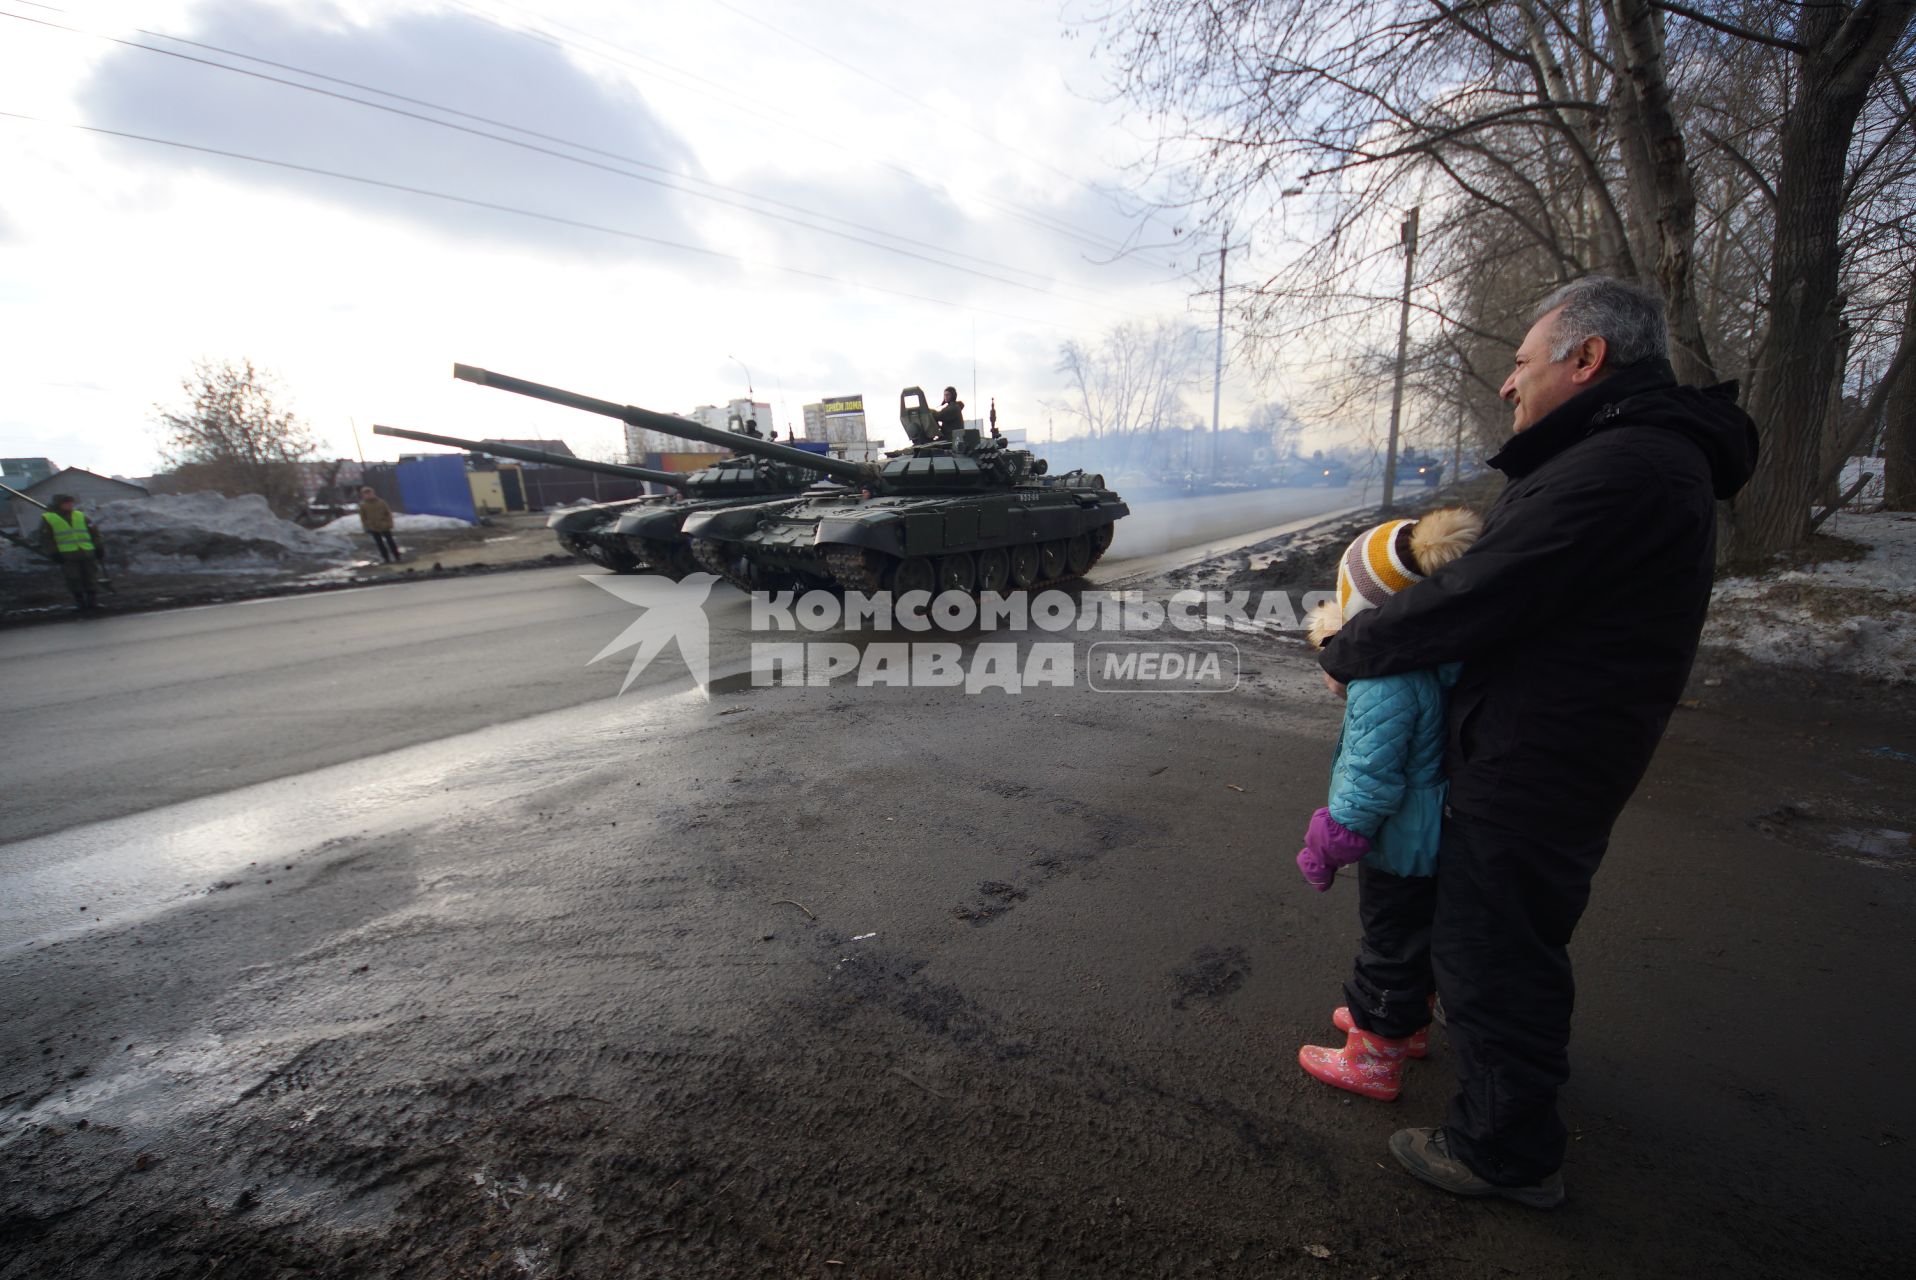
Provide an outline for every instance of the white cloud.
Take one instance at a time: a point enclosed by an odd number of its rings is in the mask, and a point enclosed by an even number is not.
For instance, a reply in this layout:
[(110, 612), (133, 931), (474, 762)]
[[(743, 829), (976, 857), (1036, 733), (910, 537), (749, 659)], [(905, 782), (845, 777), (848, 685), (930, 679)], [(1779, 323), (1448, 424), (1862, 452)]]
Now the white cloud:
[[(1079, 44), (1059, 41), (1043, 5), (984, 0), (960, 22), (860, 0), (792, 15), (761, 0), (736, 1), (851, 63), (839, 65), (719, 6), (640, 6), (597, 0), (523, 8), (492, 0), (314, 9), (311, 5), (102, 3), (67, 23), (133, 40), (142, 26), (396, 90), (657, 163), (688, 181), (702, 178), (973, 256), (973, 271), (1030, 281), (1049, 293), (1017, 288), (411, 120), (68, 33), (9, 23), (0, 46), (4, 104), (41, 122), (0, 121), (0, 169), (16, 179), (0, 197), (0, 371), (11, 391), (0, 417), (8, 452), (134, 475), (155, 465), (149, 418), (197, 357), (249, 358), (275, 372), (331, 452), (353, 453), (353, 422), (370, 457), (393, 456), (400, 446), (368, 433), (374, 421), (458, 433), (562, 436), (583, 453), (614, 448), (618, 425), (450, 380), (455, 359), (669, 412), (743, 393), (746, 374), (786, 428), (806, 401), (862, 391), (881, 430), (900, 386), (959, 384), (979, 412), (994, 394), (1007, 425), (1036, 426), (1061, 385), (1051, 367), (1064, 337), (1089, 337), (1128, 314), (1183, 314), (1189, 285), (1172, 278), (1160, 249), (1112, 263), (1050, 224), (1111, 242), (1128, 236), (1131, 223), (1079, 180), (1118, 187), (1130, 143), (1110, 109), (1070, 89), (1087, 77)], [(726, 257), (700, 256), (330, 180), (75, 132), (74, 121), (253, 153), (496, 201), (709, 248)], [(868, 69), (904, 93), (888, 91), (850, 68)]]

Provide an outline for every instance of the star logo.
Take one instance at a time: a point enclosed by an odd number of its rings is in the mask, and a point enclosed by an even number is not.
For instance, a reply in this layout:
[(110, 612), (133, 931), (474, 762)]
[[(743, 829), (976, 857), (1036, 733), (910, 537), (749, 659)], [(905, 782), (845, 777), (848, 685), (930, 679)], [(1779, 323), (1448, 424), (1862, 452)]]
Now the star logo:
[(588, 662), (588, 666), (627, 648), (636, 649), (619, 693), (626, 692), (654, 657), (676, 641), (681, 657), (700, 690), (709, 694), (709, 626), (703, 607), (713, 585), (720, 580), (713, 575), (696, 571), (677, 581), (654, 575), (629, 576), (579, 575), (644, 612)]

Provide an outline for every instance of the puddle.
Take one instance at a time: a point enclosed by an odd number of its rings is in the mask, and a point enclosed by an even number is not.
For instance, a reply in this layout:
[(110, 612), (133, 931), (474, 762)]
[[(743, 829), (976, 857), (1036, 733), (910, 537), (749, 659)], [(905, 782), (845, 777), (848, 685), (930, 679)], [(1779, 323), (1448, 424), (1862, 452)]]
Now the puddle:
[(1852, 851), (1871, 858), (1903, 859), (1916, 852), (1916, 837), (1910, 832), (1886, 828), (1870, 829), (1840, 829), (1832, 835), (1833, 842), (1840, 848)]
[(1916, 861), (1909, 861), (1916, 852), (1916, 833), (1899, 828), (1841, 824), (1797, 805), (1785, 805), (1754, 820), (1752, 826), (1767, 836), (1797, 847), (1847, 858), (1873, 866), (1916, 865)]
[(0, 846), (0, 950), (49, 940), (142, 916), (211, 890), (252, 863), (296, 862), (305, 852), (329, 842), (389, 833), (475, 812), (577, 774), (579, 761), (627, 756), (672, 739), (673, 723), (711, 713), (705, 696), (695, 689), (679, 692), (673, 690), (650, 697), (639, 694), (555, 711), (165, 807)]

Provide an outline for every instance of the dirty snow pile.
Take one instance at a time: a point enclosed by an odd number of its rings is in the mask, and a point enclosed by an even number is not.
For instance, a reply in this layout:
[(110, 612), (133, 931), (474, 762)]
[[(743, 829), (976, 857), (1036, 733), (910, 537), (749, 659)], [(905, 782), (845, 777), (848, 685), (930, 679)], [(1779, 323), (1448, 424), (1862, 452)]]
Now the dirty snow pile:
[(1867, 548), (1861, 559), (1823, 561), (1804, 568), (1722, 580), (1716, 585), (1702, 643), (1733, 649), (1759, 662), (1847, 673), (1892, 683), (1916, 683), (1916, 514), (1891, 512), (1837, 515), (1821, 531)]
[[(424, 514), (394, 513), (395, 531), (400, 533), (427, 530), (462, 529), (471, 527), (470, 522), (454, 517)], [(336, 537), (347, 536), (364, 533), (359, 514), (355, 512), (340, 517), (318, 528), (315, 532)]]
[(338, 538), (326, 538), (275, 515), (261, 495), (227, 497), (210, 491), (107, 503), (88, 513), (92, 521), (102, 529), (110, 563), (126, 563), (136, 570), (196, 572), (241, 571), (276, 568), (295, 560), (339, 560), (352, 553)]

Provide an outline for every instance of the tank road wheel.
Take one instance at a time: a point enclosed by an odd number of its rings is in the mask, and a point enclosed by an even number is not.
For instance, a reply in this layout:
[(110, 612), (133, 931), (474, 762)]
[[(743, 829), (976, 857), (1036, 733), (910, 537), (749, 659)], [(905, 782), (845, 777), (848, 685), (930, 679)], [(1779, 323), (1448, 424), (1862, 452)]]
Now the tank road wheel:
[(1090, 567), (1095, 558), (1089, 534), (1081, 533), (1072, 537), (1066, 544), (1066, 559), (1069, 572), (1073, 577), (1082, 576)]
[(689, 541), (682, 541), (672, 547), (669, 559), (670, 573), (675, 579), (680, 579), (699, 569)]
[(1004, 549), (991, 548), (977, 552), (977, 590), (981, 595), (988, 592), (1003, 593), (1010, 578), (1010, 561)]
[(976, 567), (971, 553), (958, 553), (938, 558), (938, 583), (940, 591), (950, 590), (968, 594), (972, 591), (976, 580)]
[(750, 580), (739, 573), (731, 562), (731, 558), (723, 544), (707, 540), (693, 540), (692, 553), (699, 568), (721, 578), (748, 594), (754, 589)]
[(1067, 561), (1067, 543), (1060, 539), (1039, 544), (1039, 576), (1042, 581), (1049, 582), (1060, 578), (1065, 572)]
[(1036, 584), (1040, 575), (1040, 555), (1038, 545), (1027, 544), (1010, 550), (1008, 556), (1009, 581), (1012, 586), (1019, 590), (1026, 590)]
[(1094, 559), (1104, 553), (1112, 543), (1115, 532), (1115, 522), (1108, 522), (1098, 526), (1091, 531), (1090, 535), (1095, 553)]
[(890, 586), (894, 596), (917, 590), (935, 594), (938, 588), (938, 576), (931, 561), (924, 557), (913, 557), (904, 560), (898, 564), (893, 572)]

